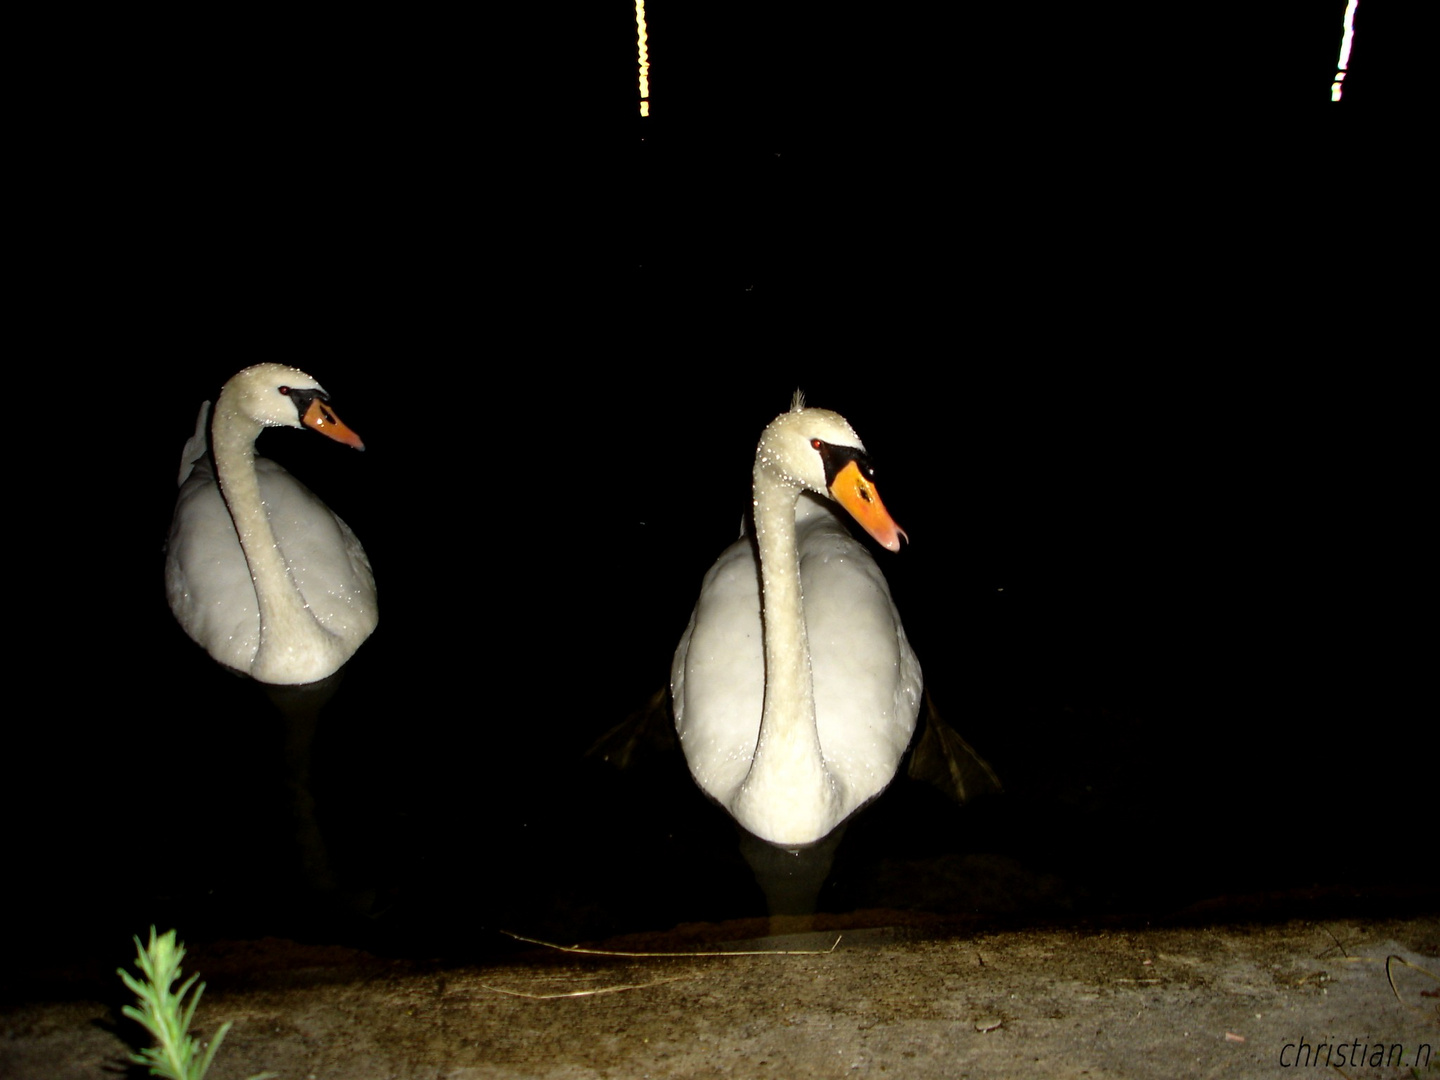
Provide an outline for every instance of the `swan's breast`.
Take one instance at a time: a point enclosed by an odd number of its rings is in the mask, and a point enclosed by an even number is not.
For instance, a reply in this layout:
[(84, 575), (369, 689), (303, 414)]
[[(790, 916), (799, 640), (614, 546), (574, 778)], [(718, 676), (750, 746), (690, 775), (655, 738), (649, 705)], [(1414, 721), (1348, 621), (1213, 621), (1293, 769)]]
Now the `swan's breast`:
[[(179, 492), (167, 548), (166, 591), (173, 612), (185, 631), (217, 661), (242, 672), (251, 672), (260, 643), (259, 607), (251, 574), (232, 519), (208, 460), (198, 461)], [(346, 524), (306, 487), (276, 463), (260, 457), (254, 462), (262, 500), (294, 585), (318, 622), (342, 641), (358, 645), (378, 624), (373, 576), (362, 546)]]
[(891, 779), (913, 733), (922, 689), (922, 672), (906, 637), (884, 576), (867, 550), (835, 516), (802, 523), (799, 537), (806, 626), (810, 651), (817, 735), (826, 764), (855, 806), (879, 793)]
[[(841, 787), (851, 810), (880, 792), (890, 781), (913, 733), (922, 690), (922, 671), (907, 641), (885, 579), (869, 553), (827, 505), (808, 511), (802, 498), (797, 533), (807, 636), (810, 652), (816, 731), (825, 764)], [(690, 770), (702, 789), (726, 805), (750, 774), (766, 692), (759, 574), (753, 542), (744, 537), (728, 548), (707, 573), (691, 623), (678, 647), (671, 673), (677, 727)]]
[(348, 641), (362, 641), (378, 623), (373, 575), (362, 545), (344, 521), (302, 483), (276, 463), (262, 458), (255, 463), (261, 494), (272, 529), (294, 583), (312, 614), (325, 629)]

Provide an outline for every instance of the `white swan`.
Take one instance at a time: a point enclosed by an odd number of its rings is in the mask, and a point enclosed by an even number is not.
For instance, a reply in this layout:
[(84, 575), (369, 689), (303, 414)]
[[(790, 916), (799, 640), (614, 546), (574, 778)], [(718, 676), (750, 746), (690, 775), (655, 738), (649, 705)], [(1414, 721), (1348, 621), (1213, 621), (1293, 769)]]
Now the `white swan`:
[(330, 409), (328, 395), (309, 374), (280, 364), (260, 364), (241, 371), (225, 384), (217, 401), (210, 435), (214, 469), (205, 453), (205, 429), (210, 402), (202, 404), (194, 436), (187, 442), (180, 467), (180, 490), (167, 546), (166, 591), (171, 610), (185, 631), (217, 661), (266, 683), (290, 685), (317, 681), (337, 671), (373, 631), (378, 621), (374, 576), (362, 546), (345, 522), (279, 465), (255, 455), (254, 441), (267, 426), (307, 427), (360, 450), (363, 443)]
[(724, 551), (704, 579), (698, 603), (673, 659), (671, 689), (676, 726), (691, 773), (701, 788), (725, 807), (745, 829), (774, 845), (798, 847), (821, 839), (889, 784), (914, 730), (922, 693), (922, 675), (881, 571), (833, 508), (837, 501), (885, 548), (898, 551), (902, 533), (879, 500), (861, 441), (843, 417), (825, 409), (805, 408), (798, 392), (791, 409), (771, 422), (760, 438), (753, 471), (755, 537), (743, 537)]

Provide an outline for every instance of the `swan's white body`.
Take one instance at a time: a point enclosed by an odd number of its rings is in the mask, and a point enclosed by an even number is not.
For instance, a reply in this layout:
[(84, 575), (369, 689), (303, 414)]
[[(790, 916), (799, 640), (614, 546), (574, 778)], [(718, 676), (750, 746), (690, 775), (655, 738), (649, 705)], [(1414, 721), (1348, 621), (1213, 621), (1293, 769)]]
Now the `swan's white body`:
[(342, 519), (279, 465), (255, 456), (254, 441), (265, 426), (308, 427), (363, 450), (360, 440), (327, 409), (328, 396), (314, 379), (297, 369), (264, 363), (240, 372), (222, 388), (210, 432), (214, 469), (205, 453), (205, 426), (210, 402), (202, 404), (196, 430), (182, 457), (179, 494), (167, 548), (166, 591), (172, 611), (187, 634), (220, 663), (267, 683), (293, 685), (324, 679), (342, 666), (375, 628), (378, 618), (373, 572), (361, 544)]
[[(676, 725), (692, 775), (744, 828), (774, 845), (801, 846), (821, 839), (889, 784), (914, 731), (922, 690), (922, 674), (880, 570), (834, 508), (836, 498), (887, 548), (898, 550), (900, 533), (870, 485), (860, 440), (842, 417), (826, 410), (803, 408), (797, 394), (796, 405), (766, 428), (757, 450), (754, 472), (755, 537), (743, 537), (724, 551), (704, 580), (699, 600), (674, 657), (671, 688)], [(831, 476), (824, 459), (860, 460)]]

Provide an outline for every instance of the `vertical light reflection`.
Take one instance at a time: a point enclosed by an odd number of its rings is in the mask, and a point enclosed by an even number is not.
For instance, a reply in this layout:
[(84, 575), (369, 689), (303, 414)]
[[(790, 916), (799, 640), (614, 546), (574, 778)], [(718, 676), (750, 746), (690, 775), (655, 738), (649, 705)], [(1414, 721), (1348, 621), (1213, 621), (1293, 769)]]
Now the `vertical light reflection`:
[(1353, 41), (1355, 11), (1358, 5), (1358, 0), (1348, 0), (1344, 16), (1344, 33), (1335, 77), (1331, 89), (1332, 101), (1340, 101)]
[(640, 116), (649, 116), (649, 92), (648, 77), (649, 69), (644, 0), (635, 0), (637, 31), (639, 75)]

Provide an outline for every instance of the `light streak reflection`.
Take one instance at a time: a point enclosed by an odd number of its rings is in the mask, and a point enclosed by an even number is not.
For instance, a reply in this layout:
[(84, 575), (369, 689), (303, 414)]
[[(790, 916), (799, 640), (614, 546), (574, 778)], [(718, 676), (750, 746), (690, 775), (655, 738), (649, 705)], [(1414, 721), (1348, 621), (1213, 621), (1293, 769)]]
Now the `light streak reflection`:
[(1359, 0), (1347, 0), (1344, 18), (1344, 31), (1336, 73), (1331, 88), (1331, 100), (1338, 102), (1341, 98), (1352, 46), (1354, 33), (1354, 17)]
[(644, 5), (644, 0), (635, 0), (637, 30), (639, 77), (640, 115), (649, 116), (650, 97), (648, 80), (649, 68), (647, 43), (648, 39)]

